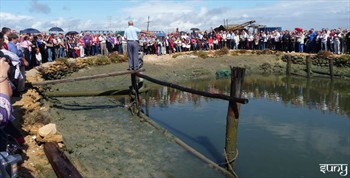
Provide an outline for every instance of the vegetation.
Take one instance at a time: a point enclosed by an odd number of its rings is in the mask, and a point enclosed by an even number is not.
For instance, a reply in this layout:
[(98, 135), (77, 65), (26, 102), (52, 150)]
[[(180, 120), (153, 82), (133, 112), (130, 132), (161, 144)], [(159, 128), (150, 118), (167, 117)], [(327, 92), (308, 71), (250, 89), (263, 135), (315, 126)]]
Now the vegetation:
[(225, 48), (222, 48), (218, 50), (216, 50), (214, 55), (217, 56), (221, 56), (225, 55), (229, 53), (229, 49), (227, 47), (223, 47)]
[(334, 54), (332, 52), (328, 51), (320, 51), (317, 55), (317, 57), (322, 59), (326, 59), (332, 56)]
[(350, 62), (350, 54), (346, 54), (342, 55), (338, 58), (340, 62), (341, 61), (346, 62)]
[(39, 70), (42, 74), (43, 78), (46, 80), (59, 79), (68, 74), (78, 71), (78, 70), (87, 66), (101, 65), (105, 65), (113, 63), (122, 62), (124, 62), (128, 60), (128, 56), (126, 55), (119, 55), (116, 53), (112, 53), (107, 56), (95, 56), (87, 58), (80, 58), (72, 60), (68, 60), (67, 58), (62, 58), (55, 60), (56, 64), (44, 69), (39, 69)]
[(207, 58), (208, 58), (208, 53), (204, 51), (200, 50), (201, 51), (193, 51), (191, 54), (199, 57), (204, 59)]
[(261, 50), (257, 51), (257, 54), (260, 55), (265, 54), (263, 55), (275, 54), (275, 52), (271, 50), (267, 49), (263, 50)]

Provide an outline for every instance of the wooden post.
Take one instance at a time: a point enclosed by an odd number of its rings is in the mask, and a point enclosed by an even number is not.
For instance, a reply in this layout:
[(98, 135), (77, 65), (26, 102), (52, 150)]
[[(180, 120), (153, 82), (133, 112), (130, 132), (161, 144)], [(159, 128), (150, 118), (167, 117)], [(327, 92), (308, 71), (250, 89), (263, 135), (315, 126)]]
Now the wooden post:
[(327, 59), (329, 60), (329, 65), (330, 77), (332, 81), (334, 79), (333, 66), (333, 59), (331, 58)]
[(310, 56), (306, 56), (306, 67), (307, 77), (310, 78), (311, 76), (311, 69), (312, 61)]
[[(230, 100), (229, 103), (227, 115), (226, 132), (225, 148), (225, 152), (226, 162), (228, 163), (227, 168), (229, 170), (234, 171), (234, 161), (237, 155), (237, 137), (238, 121), (240, 108), (240, 104), (234, 101)], [(239, 98), (241, 96), (241, 92), (244, 79), (245, 72), (245, 68), (239, 68), (233, 67), (235, 68), (231, 68), (231, 86), (230, 97), (235, 97)]]
[(67, 177), (74, 178), (82, 178), (82, 177), (78, 171), (66, 156), (59, 148), (57, 143), (55, 142), (48, 142), (44, 144), (44, 151), (58, 178), (69, 178)]
[(137, 112), (137, 115), (140, 116), (140, 109), (141, 111), (140, 104), (139, 91), (137, 79), (135, 73), (132, 73), (131, 76), (132, 89), (134, 90), (135, 94), (135, 103), (136, 108), (135, 108)]
[(306, 102), (310, 102), (311, 101), (310, 96), (310, 91), (311, 83), (311, 79), (309, 78), (307, 78), (306, 84), (306, 88), (305, 97), (306, 95), (305, 100)]
[(145, 113), (146, 111), (146, 116), (150, 117), (148, 116), (150, 116), (149, 113), (149, 101), (150, 103), (149, 98), (150, 97), (149, 92), (145, 92), (145, 111), (146, 109)]
[(291, 75), (291, 55), (288, 55), (287, 58), (286, 74), (289, 75)]
[(291, 76), (287, 76), (286, 79), (286, 87), (287, 93), (286, 98), (285, 96), (286, 101), (290, 101), (292, 97), (291, 92), (291, 78), (292, 80)]
[(329, 85), (328, 89), (329, 87), (328, 95), (330, 97), (327, 97), (328, 99), (329, 100), (325, 102), (329, 103), (333, 103), (334, 97), (334, 80), (331, 80), (329, 84)]

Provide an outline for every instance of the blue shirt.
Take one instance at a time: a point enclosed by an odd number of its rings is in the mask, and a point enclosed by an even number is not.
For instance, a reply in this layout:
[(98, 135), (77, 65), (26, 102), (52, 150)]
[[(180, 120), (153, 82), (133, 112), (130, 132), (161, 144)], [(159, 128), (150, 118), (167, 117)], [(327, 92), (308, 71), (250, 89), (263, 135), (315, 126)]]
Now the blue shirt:
[(136, 34), (142, 31), (140, 29), (133, 26), (129, 26), (125, 31), (124, 36), (127, 40), (138, 40), (138, 35)]
[(16, 45), (12, 42), (10, 41), (8, 44), (8, 51), (12, 51), (11, 52), (16, 54), (19, 58), (22, 58), (23, 57), (23, 53), (19, 50), (18, 50)]
[(312, 32), (310, 36), (310, 41), (313, 41), (316, 36), (316, 33), (314, 32)]

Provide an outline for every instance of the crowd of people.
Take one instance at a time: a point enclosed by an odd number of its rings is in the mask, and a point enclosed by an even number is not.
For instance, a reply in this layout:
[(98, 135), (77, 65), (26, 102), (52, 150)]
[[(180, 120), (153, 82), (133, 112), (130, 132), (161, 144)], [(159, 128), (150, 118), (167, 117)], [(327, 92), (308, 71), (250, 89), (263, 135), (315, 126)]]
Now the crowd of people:
[[(17, 154), (18, 148), (25, 143), (25, 141), (23, 136), (18, 129), (14, 126), (13, 121), (14, 121), (13, 110), (11, 102), (11, 97), (16, 92), (14, 91), (23, 90), (24, 86), (24, 81), (22, 84), (23, 79), (23, 75), (20, 69), (21, 65), (26, 65), (23, 57), (21, 53), (15, 45), (16, 41), (12, 39), (6, 45), (4, 42), (4, 34), (0, 31), (0, 153), (5, 151), (10, 154)], [(8, 176), (4, 172), (4, 167), (7, 163), (5, 162), (1, 167), (0, 175)], [(3, 48), (4, 44), (9, 50)], [(6, 159), (6, 154), (1, 156)], [(13, 37), (9, 34), (10, 38)]]
[[(332, 52), (336, 54), (345, 54), (350, 52), (350, 32), (346, 29), (323, 29), (317, 31), (313, 29), (307, 30), (297, 29), (280, 31), (276, 30), (269, 32), (259, 31), (255, 33), (245, 30), (200, 32), (196, 31), (188, 32), (179, 32), (177, 28), (175, 32), (161, 35), (153, 33), (140, 33), (138, 36), (139, 50), (144, 52), (144, 54), (152, 54), (157, 55), (172, 54), (177, 52), (201, 50), (217, 50), (225, 47), (233, 50), (238, 49), (261, 50), (267, 49), (288, 52), (300, 52), (317, 53), (322, 50)], [(112, 33), (104, 34), (92, 34), (89, 32), (48, 34), (44, 32), (40, 34), (19, 34), (15, 31), (3, 26), (2, 31), (4, 42), (2, 46), (4, 53), (14, 59), (12, 63), (15, 67), (12, 72), (16, 74), (12, 77), (16, 86), (16, 91), (20, 91), (24, 90), (25, 70), (32, 68), (46, 62), (49, 62), (61, 58), (71, 57), (72, 58), (99, 55), (105, 55), (116, 52), (123, 54), (127, 53), (127, 40), (123, 34), (116, 34)]]
[[(313, 29), (307, 30), (298, 29), (294, 30), (274, 31), (268, 32), (260, 31), (255, 33), (245, 30), (210, 32), (205, 31), (203, 32), (194, 31), (190, 32), (179, 32), (177, 29), (175, 32), (160, 36), (153, 34), (139, 34), (139, 41), (140, 50), (147, 54), (153, 54), (157, 55), (170, 54), (178, 52), (200, 50), (216, 50), (225, 47), (232, 49), (239, 49), (262, 50), (266, 49), (290, 52), (301, 52), (316, 53), (322, 50), (330, 51), (336, 54), (345, 54), (350, 52), (350, 32), (346, 29), (339, 29), (324, 29), (317, 31)], [(47, 34), (44, 32), (40, 34), (18, 34), (8, 28), (4, 27), (2, 31), (5, 36), (5, 49), (7, 49), (6, 43), (11, 42), (21, 51), (29, 64), (29, 68), (40, 64), (44, 62), (49, 62), (59, 58), (70, 57), (74, 58), (79, 57), (91, 56), (100, 54), (105, 55), (116, 51), (120, 54), (125, 54), (127, 51), (127, 41), (123, 35), (111, 33), (105, 34), (90, 34), (90, 32), (72, 33), (64, 35), (63, 33), (53, 34)]]
[[(300, 52), (317, 53), (320, 51), (329, 51), (338, 54), (345, 54), (350, 52), (350, 32), (346, 29), (323, 29), (317, 31), (313, 29), (307, 30), (297, 29), (280, 31), (276, 30), (269, 32), (259, 31), (255, 33), (246, 30), (226, 31), (208, 31), (200, 32), (196, 31), (188, 32), (180, 32), (177, 28), (175, 32), (161, 35), (153, 33), (140, 33), (138, 36), (139, 50), (144, 52), (144, 54), (163, 55), (186, 51), (205, 50), (217, 50), (225, 47), (233, 50), (238, 49), (261, 50), (267, 49), (288, 52)], [(105, 55), (116, 52), (123, 54), (127, 53), (127, 40), (123, 34), (116, 34), (112, 33), (104, 34), (92, 34), (89, 32), (48, 34), (44, 32), (39, 34), (19, 34), (15, 31), (3, 26), (2, 33), (5, 42), (1, 46), (3, 51), (6, 55), (11, 56), (13, 66), (16, 66), (10, 71), (16, 74), (11, 76), (16, 89), (16, 93), (24, 90), (25, 70), (30, 69), (43, 63), (52, 61), (57, 59), (70, 57), (72, 58), (99, 55)]]
[(267, 32), (262, 31), (255, 33), (245, 30), (237, 31), (203, 32), (181, 33), (177, 32), (171, 33), (163, 37), (159, 37), (148, 35), (141, 35), (139, 39), (141, 50), (147, 54), (155, 54), (159, 55), (164, 54), (169, 54), (177, 52), (196, 50), (216, 50), (225, 47), (229, 49), (238, 49), (261, 50), (268, 49), (289, 52), (300, 52), (317, 53), (322, 50), (330, 51), (336, 54), (342, 54), (349, 53), (350, 49), (350, 33), (347, 29), (343, 30), (339, 29), (323, 29), (317, 32), (313, 29), (307, 30), (298, 29), (290, 31), (286, 30), (280, 32), (276, 30), (275, 31)]

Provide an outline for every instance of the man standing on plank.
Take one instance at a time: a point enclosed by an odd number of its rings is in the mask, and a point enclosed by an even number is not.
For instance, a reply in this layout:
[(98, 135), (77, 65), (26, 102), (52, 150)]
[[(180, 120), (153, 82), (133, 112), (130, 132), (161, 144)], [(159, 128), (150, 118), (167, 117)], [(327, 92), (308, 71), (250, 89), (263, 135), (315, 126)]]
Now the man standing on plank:
[(128, 24), (129, 27), (125, 30), (124, 37), (126, 38), (127, 42), (127, 50), (128, 56), (129, 68), (128, 70), (134, 71), (138, 70), (138, 54), (139, 48), (138, 33), (140, 33), (153, 34), (150, 32), (148, 32), (144, 30), (140, 30), (140, 29), (133, 26), (133, 21), (129, 21)]

